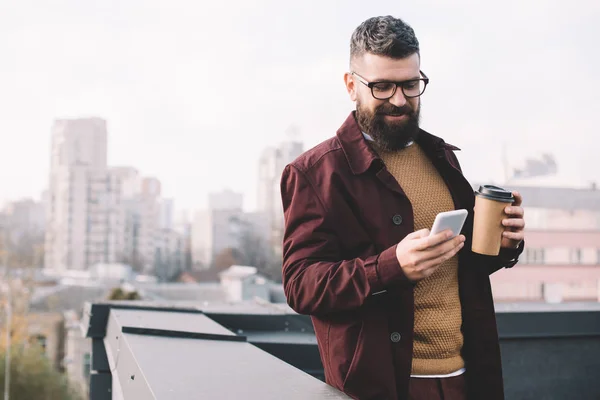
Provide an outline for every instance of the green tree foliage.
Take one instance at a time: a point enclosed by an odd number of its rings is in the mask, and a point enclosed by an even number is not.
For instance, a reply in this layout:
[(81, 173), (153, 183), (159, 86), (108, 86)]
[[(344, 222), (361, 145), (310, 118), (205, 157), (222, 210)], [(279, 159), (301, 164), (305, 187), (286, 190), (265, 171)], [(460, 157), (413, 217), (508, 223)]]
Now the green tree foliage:
[[(10, 400), (80, 400), (84, 399), (68, 384), (67, 376), (59, 372), (54, 368), (46, 357), (41, 347), (36, 345), (24, 346), (20, 344), (13, 346), (11, 351), (10, 380)], [(5, 349), (0, 347), (0, 394), (4, 394), (5, 370)]]
[(139, 300), (142, 298), (141, 297), (137, 291), (130, 291), (132, 292), (124, 291), (122, 288), (119, 287), (112, 289), (108, 297), (108, 300)]

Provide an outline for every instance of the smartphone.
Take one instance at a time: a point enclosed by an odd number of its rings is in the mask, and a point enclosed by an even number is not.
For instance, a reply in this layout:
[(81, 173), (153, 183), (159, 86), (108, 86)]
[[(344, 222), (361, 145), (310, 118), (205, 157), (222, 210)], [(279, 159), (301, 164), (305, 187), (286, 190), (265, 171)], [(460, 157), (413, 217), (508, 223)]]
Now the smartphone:
[(467, 210), (463, 209), (445, 212), (437, 214), (430, 232), (430, 236), (441, 232), (450, 229), (452, 232), (452, 237), (459, 235), (461, 231), (468, 214)]

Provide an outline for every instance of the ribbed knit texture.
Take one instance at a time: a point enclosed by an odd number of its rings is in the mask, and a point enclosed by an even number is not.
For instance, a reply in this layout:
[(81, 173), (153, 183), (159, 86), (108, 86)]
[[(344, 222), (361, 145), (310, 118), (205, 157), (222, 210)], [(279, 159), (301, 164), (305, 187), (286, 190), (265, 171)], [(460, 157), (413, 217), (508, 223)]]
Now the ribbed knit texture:
[[(441, 265), (431, 276), (418, 282), (414, 291), (415, 307), (413, 360), (411, 373), (415, 375), (434, 375), (451, 373), (465, 366), (461, 354), (463, 339), (461, 329), (462, 317), (458, 289), (458, 257), (456, 256)], [(454, 204), (450, 193), (439, 173), (416, 142), (404, 149), (393, 152), (385, 152), (375, 148), (380, 155), (390, 173), (394, 176), (412, 204), (414, 216), (414, 231), (426, 228), (430, 229), (438, 212), (454, 210)]]

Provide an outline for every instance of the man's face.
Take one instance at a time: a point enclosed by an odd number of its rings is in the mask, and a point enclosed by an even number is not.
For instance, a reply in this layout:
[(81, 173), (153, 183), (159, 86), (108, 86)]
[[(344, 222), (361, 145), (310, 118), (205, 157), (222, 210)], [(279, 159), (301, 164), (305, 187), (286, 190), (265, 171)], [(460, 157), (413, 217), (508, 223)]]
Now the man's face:
[[(361, 129), (372, 137), (379, 146), (390, 151), (401, 149), (417, 137), (419, 129), (419, 122), (420, 104), (419, 97), (413, 98), (406, 98), (401, 87), (397, 88), (393, 96), (385, 101), (374, 98), (371, 90), (367, 85), (363, 84), (358, 76), (347, 73), (345, 77), (347, 89), (352, 100), (356, 102), (356, 118)], [(352, 70), (367, 82), (391, 81), (396, 82), (420, 78), (420, 61), (418, 53), (402, 59), (394, 59), (368, 53), (352, 61)]]

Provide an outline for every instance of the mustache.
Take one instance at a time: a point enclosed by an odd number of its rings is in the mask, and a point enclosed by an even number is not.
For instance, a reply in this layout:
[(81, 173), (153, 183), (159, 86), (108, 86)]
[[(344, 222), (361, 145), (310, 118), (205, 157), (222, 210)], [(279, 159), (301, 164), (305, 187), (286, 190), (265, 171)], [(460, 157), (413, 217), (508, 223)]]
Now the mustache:
[(378, 115), (390, 115), (395, 116), (410, 115), (413, 111), (409, 105), (405, 105), (400, 107), (395, 106), (391, 104), (384, 104), (377, 108), (376, 113)]

